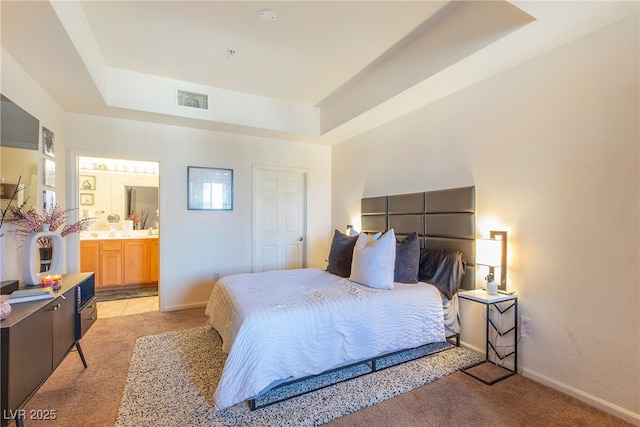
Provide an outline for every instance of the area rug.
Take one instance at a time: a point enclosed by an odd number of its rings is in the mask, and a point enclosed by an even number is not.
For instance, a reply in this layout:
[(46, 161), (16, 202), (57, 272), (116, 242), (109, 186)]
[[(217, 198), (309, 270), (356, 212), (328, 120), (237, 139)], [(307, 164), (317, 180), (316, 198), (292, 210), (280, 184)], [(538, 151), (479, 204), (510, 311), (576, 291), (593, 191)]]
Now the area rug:
[(157, 286), (147, 286), (140, 288), (117, 289), (109, 290), (102, 290), (96, 291), (96, 297), (98, 302), (112, 301), (116, 300), (138, 298), (158, 296), (158, 290)]
[[(417, 350), (433, 354), (381, 370), (252, 411), (248, 407), (246, 403), (240, 403), (221, 411), (214, 410), (214, 394), (227, 356), (221, 349), (221, 340), (217, 332), (209, 327), (200, 327), (176, 332), (140, 337), (136, 343), (115, 426), (150, 426), (169, 425), (178, 426), (316, 426), (421, 386), (483, 360), (480, 356), (465, 349), (454, 347), (447, 343), (439, 343)], [(279, 400), (282, 388), (268, 393), (261, 398)], [(384, 363), (394, 364), (399, 358), (416, 356), (401, 354), (392, 357)], [(293, 386), (298, 391), (311, 387), (306, 380)], [(356, 375), (363, 367), (355, 366), (350, 373)], [(337, 376), (350, 374), (340, 371)]]

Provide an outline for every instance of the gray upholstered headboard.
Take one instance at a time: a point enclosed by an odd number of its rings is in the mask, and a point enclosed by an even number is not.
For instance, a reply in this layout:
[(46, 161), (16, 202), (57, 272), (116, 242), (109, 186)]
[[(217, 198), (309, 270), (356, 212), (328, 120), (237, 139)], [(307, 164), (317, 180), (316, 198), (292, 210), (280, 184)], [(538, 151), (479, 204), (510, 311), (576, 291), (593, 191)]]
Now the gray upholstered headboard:
[(407, 194), (364, 198), (361, 201), (361, 227), (363, 232), (383, 232), (392, 228), (400, 240), (415, 231), (419, 237), (422, 248), (457, 250), (463, 253), (467, 263), (466, 271), (460, 288), (466, 290), (475, 289), (475, 241), (476, 233), (475, 210), (475, 186)]

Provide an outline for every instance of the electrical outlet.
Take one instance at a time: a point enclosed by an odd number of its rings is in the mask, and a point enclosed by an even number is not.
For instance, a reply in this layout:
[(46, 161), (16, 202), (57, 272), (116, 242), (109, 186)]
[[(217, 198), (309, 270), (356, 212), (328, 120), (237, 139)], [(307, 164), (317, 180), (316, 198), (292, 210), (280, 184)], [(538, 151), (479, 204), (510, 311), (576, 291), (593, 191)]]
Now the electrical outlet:
[(532, 329), (532, 323), (531, 318), (523, 316), (521, 316), (521, 336), (526, 336), (530, 334)]
[(219, 276), (219, 272), (214, 272), (214, 280), (218, 280), (220, 275)]

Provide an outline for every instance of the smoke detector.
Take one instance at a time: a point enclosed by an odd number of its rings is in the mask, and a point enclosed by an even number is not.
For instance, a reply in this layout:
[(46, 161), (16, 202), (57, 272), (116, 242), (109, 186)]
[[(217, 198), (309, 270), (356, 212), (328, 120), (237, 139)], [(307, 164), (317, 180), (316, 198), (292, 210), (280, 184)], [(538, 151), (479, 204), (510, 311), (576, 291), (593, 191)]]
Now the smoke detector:
[(262, 20), (267, 21), (267, 22), (274, 21), (276, 18), (276, 12), (270, 9), (262, 9), (259, 14)]

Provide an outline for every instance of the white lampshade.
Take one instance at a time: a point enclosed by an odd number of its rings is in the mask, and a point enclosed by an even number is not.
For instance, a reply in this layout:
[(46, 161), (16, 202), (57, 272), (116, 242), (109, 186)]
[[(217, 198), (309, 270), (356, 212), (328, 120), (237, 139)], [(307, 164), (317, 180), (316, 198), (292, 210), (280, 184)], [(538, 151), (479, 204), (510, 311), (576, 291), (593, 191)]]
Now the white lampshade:
[(478, 238), (476, 241), (476, 264), (489, 266), (492, 267), (497, 267), (501, 265), (502, 253), (502, 242), (498, 240), (483, 238)]

